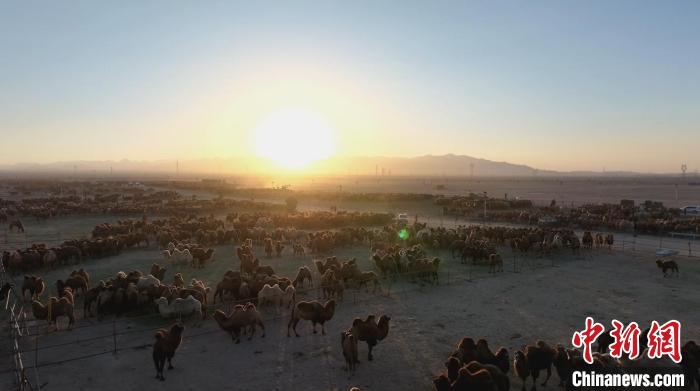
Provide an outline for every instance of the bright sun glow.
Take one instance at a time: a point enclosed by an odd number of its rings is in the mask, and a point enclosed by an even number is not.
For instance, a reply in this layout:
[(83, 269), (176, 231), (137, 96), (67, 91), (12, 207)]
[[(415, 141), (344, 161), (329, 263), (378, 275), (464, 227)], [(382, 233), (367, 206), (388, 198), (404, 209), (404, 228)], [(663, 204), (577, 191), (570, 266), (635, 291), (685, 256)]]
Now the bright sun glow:
[(257, 155), (271, 159), (283, 167), (289, 169), (300, 169), (312, 162), (332, 156), (335, 151), (335, 130), (323, 117), (311, 111), (300, 109), (285, 109), (273, 113), (262, 120), (255, 128), (255, 147)]

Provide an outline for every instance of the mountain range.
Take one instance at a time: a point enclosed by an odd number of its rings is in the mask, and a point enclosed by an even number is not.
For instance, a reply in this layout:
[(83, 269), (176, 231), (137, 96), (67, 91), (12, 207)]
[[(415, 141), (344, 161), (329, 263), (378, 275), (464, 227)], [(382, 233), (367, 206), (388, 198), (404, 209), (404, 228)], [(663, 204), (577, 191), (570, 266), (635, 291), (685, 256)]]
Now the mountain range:
[[(536, 176), (621, 176), (640, 175), (634, 172), (603, 172), (581, 171), (565, 172), (539, 169), (525, 165), (494, 161), (463, 155), (446, 154), (448, 155), (427, 155), (414, 157), (333, 157), (312, 163), (303, 170), (303, 174), (330, 175), (444, 176), (529, 177)], [(184, 160), (180, 161), (172, 160), (140, 161), (128, 160), (108, 161), (67, 161), (48, 163), (19, 163), (0, 166), (0, 172), (6, 175), (19, 174), (57, 174), (101, 176), (108, 175), (152, 175), (165, 176), (254, 175), (277, 174), (285, 171), (277, 167), (273, 161), (263, 158), (219, 158)]]

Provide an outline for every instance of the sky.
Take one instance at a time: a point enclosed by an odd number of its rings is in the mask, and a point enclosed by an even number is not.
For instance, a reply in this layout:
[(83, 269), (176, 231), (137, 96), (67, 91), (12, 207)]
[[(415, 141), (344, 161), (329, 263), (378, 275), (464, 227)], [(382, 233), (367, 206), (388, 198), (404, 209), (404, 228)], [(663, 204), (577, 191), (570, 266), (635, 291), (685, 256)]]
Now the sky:
[[(554, 170), (631, 170), (643, 172), (678, 172), (683, 162), (692, 170), (700, 168), (700, 1), (418, 1), (206, 1), (35, 2), (7, 0), (0, 2), (0, 134), (3, 138), (0, 163), (119, 159), (146, 160), (254, 156), (260, 149), (255, 130), (275, 113), (297, 107), (313, 114), (331, 127), (335, 144), (331, 153), (342, 156), (411, 156), (454, 153)], [(316, 137), (305, 135), (304, 140), (289, 146), (303, 154)]]

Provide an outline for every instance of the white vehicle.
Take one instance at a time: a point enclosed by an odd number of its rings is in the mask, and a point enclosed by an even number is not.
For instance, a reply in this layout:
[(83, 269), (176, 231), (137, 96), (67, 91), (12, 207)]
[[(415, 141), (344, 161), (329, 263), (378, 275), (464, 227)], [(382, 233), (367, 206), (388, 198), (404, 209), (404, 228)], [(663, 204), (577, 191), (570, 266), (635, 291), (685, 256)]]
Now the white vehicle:
[(402, 225), (406, 225), (409, 223), (408, 214), (406, 213), (399, 213), (396, 219), (397, 223), (398, 223)]
[(682, 208), (681, 207), (681, 212), (685, 214), (700, 214), (700, 206), (686, 206)]

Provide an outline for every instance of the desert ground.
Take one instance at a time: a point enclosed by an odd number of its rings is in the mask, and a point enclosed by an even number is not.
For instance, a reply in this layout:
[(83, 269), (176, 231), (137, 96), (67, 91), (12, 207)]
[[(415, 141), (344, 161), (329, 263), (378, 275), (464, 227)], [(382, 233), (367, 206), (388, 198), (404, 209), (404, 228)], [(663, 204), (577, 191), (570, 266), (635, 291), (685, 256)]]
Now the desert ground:
[[(462, 337), (486, 338), (494, 350), (502, 345), (511, 352), (538, 339), (570, 346), (571, 334), (581, 328), (587, 315), (608, 326), (611, 319), (648, 325), (651, 320), (679, 319), (686, 326), (682, 332), (683, 340), (700, 338), (697, 287), (700, 265), (695, 257), (677, 256), (681, 271), (679, 278), (664, 278), (655, 264), (656, 237), (626, 237), (639, 243), (634, 252), (628, 243), (625, 249), (619, 239), (613, 249), (587, 250), (575, 255), (565, 248), (548, 256), (516, 256), (504, 247), (505, 271), (492, 276), (484, 265), (464, 265), (445, 251), (427, 253), (442, 258), (439, 286), (424, 285), (402, 278), (395, 282), (383, 279), (381, 292), (348, 289), (332, 320), (326, 324), (326, 335), (312, 334), (310, 323), (302, 321), (298, 328), (301, 338), (285, 336), (290, 309), (263, 308), (266, 330), (265, 339), (258, 334), (235, 345), (213, 320), (185, 320), (184, 341), (174, 359), (175, 369), (166, 372), (166, 382), (156, 381), (151, 355), (154, 331), (173, 323), (154, 313), (84, 320), (81, 305), (77, 312), (78, 322), (73, 330), (66, 330), (66, 319), (59, 321), (61, 331), (49, 331), (45, 323), (28, 320), (28, 336), (22, 339), (23, 358), (31, 381), (46, 390), (103, 389), (107, 390), (148, 389), (188, 390), (205, 388), (224, 389), (346, 390), (355, 385), (363, 390), (430, 390), (433, 377), (443, 371), (443, 362)], [(355, 375), (347, 374), (340, 344), (340, 332), (350, 327), (353, 319), (371, 314), (391, 316), (389, 336), (375, 348), (374, 361), (367, 362), (367, 345), (360, 343), (360, 364)], [(163, 262), (160, 251), (154, 246), (80, 264), (91, 274), (92, 282), (112, 276), (119, 270), (148, 269), (153, 262)], [(215, 261), (203, 269), (179, 268), (186, 280), (200, 278), (213, 285), (227, 269), (239, 269), (233, 245), (215, 247)], [(93, 225), (106, 219), (104, 215), (99, 217), (54, 219), (44, 222), (28, 222), (28, 231), (89, 233)], [(281, 258), (264, 258), (281, 275), (291, 275), (301, 264), (311, 267), (318, 282), (311, 255), (295, 257), (288, 253)], [(339, 249), (333, 253), (342, 259), (357, 258), (362, 269), (372, 269), (367, 245)], [(0, 388), (10, 390), (14, 383), (8, 343), (3, 343)], [(48, 282), (64, 278), (78, 265), (40, 271)], [(441, 220), (436, 214), (422, 214), (433, 225), (465, 223)], [(299, 294), (298, 299), (316, 299), (321, 293), (314, 289)], [(546, 389), (557, 390), (558, 378), (554, 375)], [(511, 370), (512, 390), (521, 387)], [(411, 205), (394, 205), (388, 208), (395, 212)], [(3, 341), (9, 341), (7, 328), (3, 328)], [(172, 280), (173, 269), (167, 271), (165, 280)], [(21, 285), (21, 276), (16, 276), (16, 284)], [(56, 286), (49, 284), (50, 294)]]
[(308, 190), (361, 192), (424, 193), (452, 195), (487, 192), (490, 197), (503, 197), (528, 199), (539, 205), (548, 205), (553, 198), (561, 205), (608, 202), (615, 203), (622, 199), (629, 199), (641, 202), (648, 200), (659, 201), (670, 207), (679, 207), (700, 204), (700, 177), (690, 173), (685, 176), (641, 176), (619, 177), (522, 177), (514, 178), (502, 177), (427, 177), (395, 176), (325, 177), (312, 180), (306, 179), (295, 180), (271, 177), (263, 179), (239, 178), (230, 180), (244, 187), (268, 187), (272, 184), (279, 186), (290, 184), (294, 189)]

